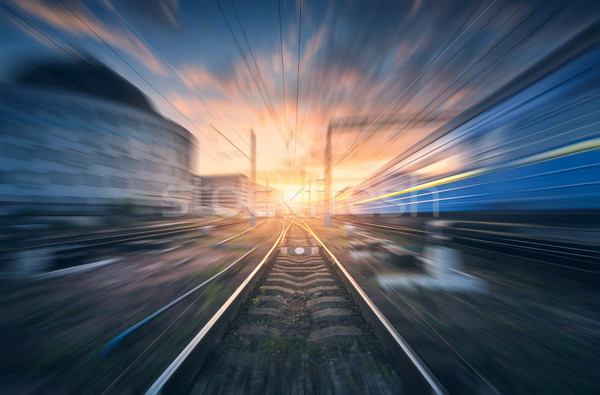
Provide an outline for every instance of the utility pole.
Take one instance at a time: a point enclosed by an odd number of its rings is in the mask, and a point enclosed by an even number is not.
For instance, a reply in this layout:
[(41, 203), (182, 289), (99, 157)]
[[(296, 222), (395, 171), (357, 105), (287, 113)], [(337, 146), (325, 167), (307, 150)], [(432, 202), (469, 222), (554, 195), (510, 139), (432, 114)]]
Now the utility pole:
[(250, 131), (251, 135), (251, 171), (250, 169), (251, 177), (251, 190), (250, 188), (251, 195), (248, 200), (250, 203), (251, 226), (255, 226), (256, 224), (255, 201), (254, 203), (256, 184), (256, 136), (252, 128)]
[(328, 227), (332, 227), (331, 198), (331, 167), (332, 163), (331, 152), (331, 143), (332, 131), (333, 127), (331, 122), (328, 127), (326, 139), (326, 143), (324, 157), (324, 179), (324, 201), (325, 205), (324, 216), (324, 225)]
[(312, 193), (311, 184), (312, 179), (310, 178), (309, 177), (308, 186), (308, 199), (309, 219), (312, 218), (313, 214), (312, 207), (312, 201), (311, 197)]

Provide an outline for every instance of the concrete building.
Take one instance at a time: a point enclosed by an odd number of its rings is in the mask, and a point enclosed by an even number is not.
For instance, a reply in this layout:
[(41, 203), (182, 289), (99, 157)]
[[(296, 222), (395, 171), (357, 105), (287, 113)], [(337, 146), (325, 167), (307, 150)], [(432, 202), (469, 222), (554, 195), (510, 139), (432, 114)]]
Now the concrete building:
[(17, 77), (13, 84), (0, 86), (0, 205), (3, 212), (16, 215), (35, 214), (95, 215), (123, 211), (159, 214), (169, 206), (163, 197), (166, 188), (182, 191), (169, 195), (192, 201), (191, 157), (194, 144), (194, 137), (188, 130), (158, 114), (152, 107), (147, 97), (133, 85), (99, 62), (83, 58), (78, 61), (48, 63), (34, 66)]
[(249, 178), (242, 174), (230, 174), (199, 176), (195, 176), (195, 201), (197, 213), (203, 216), (219, 215), (228, 217), (240, 215), (247, 215), (248, 199), (248, 195), (251, 187)]
[(246, 175), (239, 173), (233, 174), (227, 174), (200, 176), (195, 176), (195, 196), (196, 214), (204, 216), (217, 215), (229, 217), (234, 216), (247, 216), (250, 214), (249, 205), (253, 205), (256, 215), (262, 217), (274, 215), (277, 202), (280, 200), (280, 192), (272, 188), (258, 184), (252, 192), (251, 181)]

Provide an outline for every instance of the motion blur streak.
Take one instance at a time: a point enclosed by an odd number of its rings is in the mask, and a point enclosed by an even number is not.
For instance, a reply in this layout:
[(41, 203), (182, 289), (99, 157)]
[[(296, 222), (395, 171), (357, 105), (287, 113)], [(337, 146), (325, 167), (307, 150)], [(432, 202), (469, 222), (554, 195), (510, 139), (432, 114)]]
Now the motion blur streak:
[[(416, 212), (440, 211), (558, 210), (598, 209), (600, 186), (598, 179), (598, 151), (600, 144), (598, 136), (600, 96), (597, 87), (600, 80), (600, 50), (597, 39), (585, 46), (580, 43), (598, 35), (598, 27), (594, 26), (577, 36), (550, 57), (555, 58), (564, 53), (570, 53), (566, 63), (546, 74), (541, 74), (537, 65), (515, 79), (514, 84), (527, 79), (533, 79), (538, 81), (522, 88), (519, 92), (488, 108), (455, 128), (441, 127), (443, 136), (431, 144), (394, 164), (391, 170), (385, 170), (358, 186), (360, 190), (394, 191), (349, 204), (361, 207), (353, 213), (392, 213), (396, 210)], [(399, 186), (416, 180), (421, 183), (397, 190)], [(430, 192), (404, 197), (399, 196), (424, 190)], [(444, 173), (457, 173), (441, 178), (427, 180)], [(579, 48), (579, 52), (573, 54), (573, 48)], [(439, 185), (447, 188), (438, 191)], [(345, 196), (353, 195), (351, 189)]]
[[(412, 393), (425, 381), (437, 391), (458, 394), (600, 393), (600, 3), (581, 0), (374, 0), (370, 1), (264, 0), (0, 0), (0, 350), (0, 393), (144, 393), (162, 376), (177, 393)], [(185, 361), (173, 376), (167, 370), (185, 353)], [(203, 327), (202, 342), (192, 342)]]
[[(353, 205), (362, 204), (411, 192), (441, 185), (469, 178), (499, 170), (538, 163), (577, 154), (600, 149), (600, 138), (586, 141), (535, 155), (511, 162), (506, 164), (474, 170), (423, 184), (385, 195), (357, 202), (351, 203)], [(576, 170), (575, 167), (570, 169), (563, 169), (563, 171)]]

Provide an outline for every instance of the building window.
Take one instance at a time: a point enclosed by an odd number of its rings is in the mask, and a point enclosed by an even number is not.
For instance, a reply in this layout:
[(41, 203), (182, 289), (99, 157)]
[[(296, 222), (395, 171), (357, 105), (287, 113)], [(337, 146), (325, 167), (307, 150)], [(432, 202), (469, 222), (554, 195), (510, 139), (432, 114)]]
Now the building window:
[(154, 173), (159, 173), (158, 164), (152, 161), (145, 159), (144, 160), (144, 169), (149, 172)]
[(100, 176), (87, 173), (81, 173), (80, 178), (82, 186), (83, 185), (95, 187), (102, 187), (102, 177)]
[(119, 158), (99, 152), (98, 152), (97, 156), (97, 160), (100, 165), (116, 168), (119, 168)]
[(47, 178), (44, 173), (34, 171), (22, 170), (18, 170), (12, 173), (10, 179), (8, 181), (18, 185), (24, 186), (35, 185), (42, 185), (48, 183)]
[(74, 175), (72, 174), (61, 172), (55, 171), (51, 171), (50, 173), (49, 171), (50, 180), (52, 184), (68, 186), (72, 186), (75, 184), (74, 179)]
[(62, 152), (51, 148), (40, 146), (35, 146), (33, 151), (33, 155), (35, 159), (39, 159), (48, 161), (53, 162), (61, 162), (63, 158)]
[(65, 153), (67, 161), (73, 164), (79, 165), (81, 166), (85, 166), (91, 163), (91, 155), (77, 150), (72, 149), (68, 149)]
[(139, 166), (139, 161), (135, 159), (130, 157), (125, 156), (121, 158), (123, 166), (124, 169), (128, 171), (135, 172), (138, 170)]
[(125, 178), (114, 176), (110, 176), (109, 183), (110, 186), (114, 188), (125, 189), (127, 189), (127, 181)]

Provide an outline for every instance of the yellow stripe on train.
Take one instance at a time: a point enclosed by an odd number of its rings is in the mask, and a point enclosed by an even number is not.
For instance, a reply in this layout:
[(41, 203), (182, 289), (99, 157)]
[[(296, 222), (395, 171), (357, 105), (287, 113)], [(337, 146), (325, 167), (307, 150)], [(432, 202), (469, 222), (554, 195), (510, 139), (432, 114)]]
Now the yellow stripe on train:
[(514, 161), (507, 165), (492, 167), (487, 167), (458, 174), (397, 191), (380, 196), (353, 203), (350, 205), (356, 205), (363, 204), (420, 190), (462, 180), (491, 172), (502, 167), (516, 167), (528, 165), (561, 158), (572, 155), (600, 149), (600, 138), (593, 139), (570, 145), (538, 154)]

